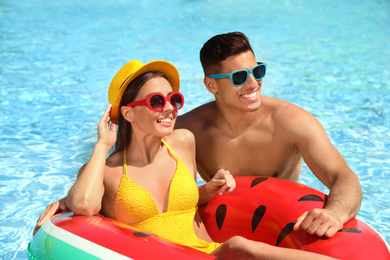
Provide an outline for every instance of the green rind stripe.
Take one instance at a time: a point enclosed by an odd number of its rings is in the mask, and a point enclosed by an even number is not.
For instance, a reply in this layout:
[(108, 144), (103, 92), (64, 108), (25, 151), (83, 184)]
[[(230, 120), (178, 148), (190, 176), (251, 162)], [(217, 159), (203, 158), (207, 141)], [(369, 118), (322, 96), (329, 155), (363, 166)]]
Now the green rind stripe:
[(84, 251), (74, 247), (63, 241), (47, 233), (41, 228), (36, 234), (33, 240), (29, 244), (28, 249), (29, 259), (32, 260), (54, 259), (58, 260), (79, 259), (87, 259), (85, 260), (94, 259), (100, 259)]

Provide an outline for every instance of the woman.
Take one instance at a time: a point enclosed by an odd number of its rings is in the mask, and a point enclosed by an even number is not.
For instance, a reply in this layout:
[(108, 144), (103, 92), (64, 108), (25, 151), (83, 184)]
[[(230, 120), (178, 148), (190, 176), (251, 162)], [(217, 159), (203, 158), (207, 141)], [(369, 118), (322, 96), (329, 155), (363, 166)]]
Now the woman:
[[(173, 130), (178, 111), (182, 107), (184, 99), (179, 92), (179, 78), (177, 70), (167, 62), (159, 61), (152, 62), (145, 65), (137, 61), (130, 61), (115, 77), (110, 87), (109, 94), (110, 104), (98, 126), (98, 141), (89, 162), (80, 169), (77, 180), (70, 190), (66, 202), (69, 209), (78, 215), (94, 215), (99, 212), (108, 217), (116, 219), (151, 233), (161, 233), (160, 226), (167, 226), (166, 222), (175, 224), (175, 232), (165, 232), (165, 239), (173, 241), (184, 238), (171, 237), (181, 233), (178, 229), (186, 229), (193, 221), (197, 221), (195, 232), (189, 236), (187, 244), (209, 253), (219, 245), (214, 243), (209, 249), (209, 244), (197, 238), (194, 233), (207, 241), (211, 241), (197, 215), (194, 219), (198, 201), (198, 189), (196, 185), (195, 143), (193, 135), (187, 130)], [(214, 181), (200, 190), (201, 194), (208, 193), (205, 198), (213, 192), (228, 192), (234, 188), (234, 180), (228, 172), (220, 171)], [(106, 160), (108, 153), (116, 142), (116, 151)], [(117, 138), (115, 122), (109, 127), (110, 119), (119, 124)], [(177, 227), (177, 223), (185, 224)]]
[[(197, 212), (197, 207), (205, 203), (218, 193), (231, 192), (235, 187), (235, 182), (229, 172), (221, 169), (210, 182), (198, 188), (196, 184), (195, 142), (193, 134), (185, 129), (173, 130), (178, 111), (183, 105), (184, 100), (179, 91), (179, 76), (175, 66), (163, 61), (156, 61), (145, 64), (134, 60), (124, 66), (114, 78), (109, 90), (109, 100), (111, 104), (105, 112), (98, 126), (98, 141), (89, 162), (80, 169), (77, 180), (70, 190), (66, 200), (67, 207), (77, 215), (94, 215), (99, 212), (108, 217), (113, 218), (145, 231), (154, 233), (163, 239), (197, 249), (225, 259), (285, 259), (288, 255), (288, 259), (331, 259), (327, 257), (301, 251), (274, 247), (263, 243), (248, 240), (241, 237), (234, 237), (222, 244), (212, 242)], [(116, 150), (107, 159), (107, 155), (116, 142)], [(118, 125), (118, 133), (116, 133), (116, 121)]]

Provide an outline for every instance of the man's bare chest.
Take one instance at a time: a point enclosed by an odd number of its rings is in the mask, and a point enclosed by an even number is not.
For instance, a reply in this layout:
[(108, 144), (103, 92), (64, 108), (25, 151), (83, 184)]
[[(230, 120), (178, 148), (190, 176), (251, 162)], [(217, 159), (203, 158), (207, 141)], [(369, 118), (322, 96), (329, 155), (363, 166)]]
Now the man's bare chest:
[(293, 145), (276, 141), (268, 140), (261, 140), (254, 138), (251, 139), (246, 138), (242, 139), (234, 139), (222, 141), (217, 140), (209, 142), (197, 143), (197, 163), (203, 171), (209, 175), (213, 175), (221, 168), (228, 170), (235, 176), (248, 175), (254, 175), (271, 176), (291, 179), (294, 174), (298, 171), (299, 175), (301, 156), (299, 152)]

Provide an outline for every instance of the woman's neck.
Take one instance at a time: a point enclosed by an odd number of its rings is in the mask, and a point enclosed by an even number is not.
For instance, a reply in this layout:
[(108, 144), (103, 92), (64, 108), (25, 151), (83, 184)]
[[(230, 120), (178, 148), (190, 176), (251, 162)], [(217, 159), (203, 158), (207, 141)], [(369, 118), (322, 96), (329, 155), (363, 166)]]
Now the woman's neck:
[(127, 160), (128, 164), (135, 166), (142, 167), (151, 164), (155, 158), (162, 147), (161, 137), (154, 136), (150, 136), (142, 138), (138, 138), (133, 135), (131, 141), (127, 148)]

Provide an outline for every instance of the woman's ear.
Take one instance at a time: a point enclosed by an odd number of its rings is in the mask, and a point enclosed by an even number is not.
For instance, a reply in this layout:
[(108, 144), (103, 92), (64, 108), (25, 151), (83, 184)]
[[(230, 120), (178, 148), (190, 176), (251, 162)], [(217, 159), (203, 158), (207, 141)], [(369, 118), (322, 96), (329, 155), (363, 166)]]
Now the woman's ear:
[(204, 76), (204, 83), (209, 92), (211, 92), (213, 94), (217, 94), (218, 92), (218, 84), (216, 80), (216, 79), (211, 78), (206, 76), (205, 78)]
[(124, 118), (131, 123), (133, 123), (134, 119), (133, 116), (134, 118), (133, 108), (131, 107), (124, 106), (122, 107), (121, 108), (121, 113)]

